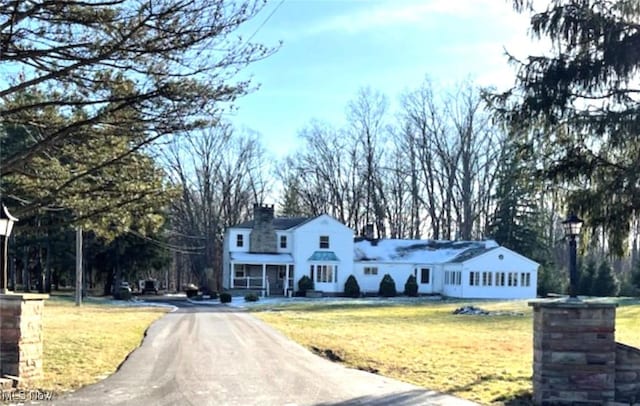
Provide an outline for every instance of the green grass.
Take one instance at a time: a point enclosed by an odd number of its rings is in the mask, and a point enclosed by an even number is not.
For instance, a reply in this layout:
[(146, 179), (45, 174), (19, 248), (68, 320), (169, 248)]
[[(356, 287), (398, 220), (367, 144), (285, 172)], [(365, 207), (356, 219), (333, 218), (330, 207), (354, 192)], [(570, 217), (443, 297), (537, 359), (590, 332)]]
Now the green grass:
[(140, 345), (144, 332), (152, 322), (161, 317), (167, 310), (163, 308), (154, 308), (111, 306), (104, 300), (96, 299), (87, 299), (82, 307), (76, 307), (71, 298), (53, 297), (45, 302), (43, 321), (44, 380), (41, 388), (59, 393), (75, 389), (98, 381), (113, 373), (128, 354)]
[[(501, 404), (531, 392), (532, 358), (532, 312), (526, 301), (506, 301), (442, 302), (418, 301), (413, 303), (369, 305), (341, 303), (336, 305), (309, 302), (273, 307), (254, 307), (255, 315), (306, 347), (321, 351), (330, 350), (349, 366), (375, 372), (428, 388), (445, 392), (484, 404)], [(621, 303), (617, 311), (617, 341), (640, 347), (640, 337), (635, 326), (640, 318), (640, 303)], [(453, 315), (452, 311), (463, 304), (472, 304), (488, 310), (514, 312), (519, 314), (485, 316)]]

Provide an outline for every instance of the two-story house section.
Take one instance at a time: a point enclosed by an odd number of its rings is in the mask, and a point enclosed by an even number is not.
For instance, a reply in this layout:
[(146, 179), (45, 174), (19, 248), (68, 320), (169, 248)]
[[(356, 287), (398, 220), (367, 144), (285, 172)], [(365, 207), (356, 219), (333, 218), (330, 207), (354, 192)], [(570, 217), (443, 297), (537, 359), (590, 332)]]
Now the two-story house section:
[(345, 280), (351, 274), (353, 266), (353, 231), (329, 215), (322, 215), (315, 217), (281, 218), (274, 217), (274, 205), (254, 205), (254, 219), (228, 228), (225, 233), (223, 251), (223, 289), (236, 289), (259, 290), (266, 295), (286, 295), (297, 290), (297, 281), (304, 275), (308, 275), (314, 281), (316, 288), (328, 294), (342, 292)]

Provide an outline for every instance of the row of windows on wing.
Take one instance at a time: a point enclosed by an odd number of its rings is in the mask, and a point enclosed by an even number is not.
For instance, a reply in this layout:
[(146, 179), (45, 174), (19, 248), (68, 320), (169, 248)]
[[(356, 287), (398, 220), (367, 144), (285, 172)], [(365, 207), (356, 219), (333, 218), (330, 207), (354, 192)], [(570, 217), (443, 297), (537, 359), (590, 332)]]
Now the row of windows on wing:
[(519, 286), (524, 287), (529, 287), (531, 284), (531, 276), (530, 272), (480, 272), (477, 271), (469, 273), (469, 286), (506, 286), (515, 287)]
[[(327, 249), (330, 247), (329, 240), (329, 236), (319, 236), (319, 249)], [(244, 234), (236, 234), (236, 247), (244, 247)], [(281, 235), (279, 240), (279, 244), (281, 249), (287, 248), (287, 236)]]
[[(495, 286), (529, 287), (531, 283), (531, 274), (528, 272), (495, 272), (495, 279), (494, 272), (482, 272), (470, 271), (469, 286), (493, 286), (495, 280)], [(445, 271), (444, 285), (461, 285), (462, 279), (462, 275), (461, 271)], [(420, 268), (420, 284), (430, 284), (430, 268)], [(378, 267), (364, 267), (363, 271), (364, 275), (378, 275)], [(416, 269), (413, 274), (418, 278), (418, 270)], [(482, 285), (480, 283), (482, 278)]]

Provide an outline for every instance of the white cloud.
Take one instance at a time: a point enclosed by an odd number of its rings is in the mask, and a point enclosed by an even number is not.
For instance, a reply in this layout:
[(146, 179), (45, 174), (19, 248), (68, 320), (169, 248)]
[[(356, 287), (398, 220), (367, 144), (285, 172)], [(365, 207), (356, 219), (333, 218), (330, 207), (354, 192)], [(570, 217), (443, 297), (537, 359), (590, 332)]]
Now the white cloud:
[(491, 15), (497, 18), (508, 18), (514, 16), (508, 4), (494, 0), (441, 0), (419, 1), (411, 0), (409, 1), (385, 1), (374, 6), (368, 6), (372, 3), (363, 2), (363, 7), (357, 8), (350, 13), (328, 17), (309, 26), (306, 30), (307, 34), (312, 35), (330, 32), (341, 32), (352, 34), (396, 26), (424, 24), (432, 20), (445, 17), (472, 18), (482, 16)]

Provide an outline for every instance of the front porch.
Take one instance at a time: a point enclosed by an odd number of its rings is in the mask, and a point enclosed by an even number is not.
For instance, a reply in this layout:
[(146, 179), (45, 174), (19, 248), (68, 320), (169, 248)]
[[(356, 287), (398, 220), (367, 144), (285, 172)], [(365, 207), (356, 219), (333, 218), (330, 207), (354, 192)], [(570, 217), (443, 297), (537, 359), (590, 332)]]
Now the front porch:
[(294, 289), (294, 266), (292, 257), (288, 254), (265, 254), (243, 253), (234, 253), (230, 262), (230, 289), (235, 290), (242, 289), (261, 292), (263, 296), (287, 296), (293, 293)]

